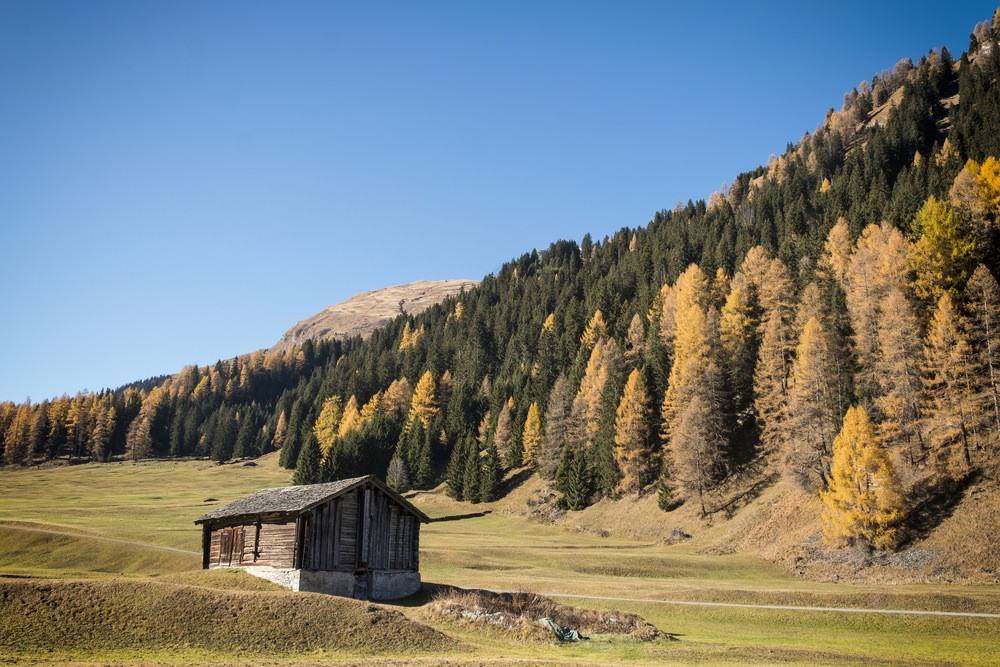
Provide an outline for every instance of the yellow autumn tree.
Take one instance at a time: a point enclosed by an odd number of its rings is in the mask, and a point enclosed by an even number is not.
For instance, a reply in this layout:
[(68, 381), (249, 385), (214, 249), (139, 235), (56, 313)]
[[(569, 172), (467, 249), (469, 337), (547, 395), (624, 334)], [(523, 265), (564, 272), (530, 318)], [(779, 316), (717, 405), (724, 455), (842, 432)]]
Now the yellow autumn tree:
[(396, 419), (400, 419), (408, 414), (410, 410), (413, 391), (406, 377), (402, 377), (393, 381), (385, 392), (385, 408), (388, 414)]
[(358, 407), (358, 402), (355, 396), (352, 395), (343, 409), (343, 413), (339, 424), (338, 435), (343, 436), (359, 427), (361, 423), (360, 413)]
[(787, 427), (782, 442), (782, 471), (802, 488), (811, 490), (820, 488), (828, 474), (832, 443), (837, 431), (837, 417), (834, 390), (836, 370), (825, 332), (817, 317), (810, 317), (800, 337), (791, 374), (787, 410)]
[(993, 221), (997, 221), (1000, 216), (1000, 161), (991, 155), (981, 164), (977, 177), (977, 181), (979, 185), (981, 199), (986, 209), (987, 214)]
[(832, 227), (824, 244), (824, 252), (820, 261), (820, 267), (831, 274), (839, 283), (844, 284), (850, 261), (852, 246), (848, 224), (845, 218), (839, 218), (836, 224)]
[(836, 544), (864, 542), (880, 549), (889, 549), (895, 545), (897, 527), (903, 516), (904, 500), (899, 479), (891, 460), (881, 444), (863, 406), (850, 407), (845, 417), (842, 428), (833, 444), (833, 458), (828, 489), (820, 494), (824, 505), (822, 513), (824, 539), (829, 543)]
[(675, 331), (676, 299), (676, 291), (672, 286), (664, 284), (661, 288), (649, 313), (649, 322), (659, 322), (658, 336), (662, 345), (668, 349), (672, 349)]
[(386, 412), (386, 405), (384, 393), (380, 391), (375, 393), (363, 407), (360, 412), (360, 422), (359, 427), (371, 423), (377, 416)]
[(625, 358), (627, 363), (634, 368), (637, 366), (645, 350), (646, 345), (645, 340), (645, 327), (640, 314), (636, 313), (632, 319), (627, 333), (626, 342)]
[(506, 466), (507, 459), (507, 455), (510, 445), (513, 432), (513, 425), (515, 405), (512, 396), (503, 405), (499, 414), (493, 435), (493, 441), (501, 458)]
[(922, 395), (921, 370), (923, 351), (920, 338), (919, 323), (911, 305), (901, 290), (893, 287), (885, 297), (881, 309), (877, 330), (878, 353), (874, 370), (878, 391), (875, 403), (881, 415), (879, 430), (883, 442), (893, 450), (905, 454), (911, 466), (918, 465), (924, 448), (921, 431)]
[(931, 196), (917, 213), (914, 225), (921, 233), (910, 258), (911, 265), (915, 271), (914, 290), (919, 297), (927, 299), (939, 297), (943, 293), (957, 295), (969, 277), (975, 265), (974, 259), (975, 243), (972, 236), (968, 235), (963, 227), (961, 219), (948, 204)]
[(607, 326), (601, 311), (597, 310), (588, 323), (581, 337), (581, 341), (582, 347), (590, 351), (598, 341), (608, 337)]
[(628, 379), (620, 402), (616, 412), (614, 457), (622, 473), (617, 489), (621, 493), (637, 493), (652, 480), (656, 469), (650, 439), (649, 408), (649, 394), (638, 370), (633, 370)]
[[(340, 395), (333, 395), (326, 399), (314, 426), (314, 432), (321, 451), (324, 457), (329, 450), (333, 442), (339, 435), (339, 431), (343, 410)], [(279, 423), (280, 430), (284, 431), (286, 427), (283, 423)], [(284, 419), (284, 411), (280, 417)]]
[(426, 331), (422, 325), (420, 329), (413, 329), (409, 321), (404, 324), (404, 328), (399, 345), (399, 351), (405, 351), (414, 348)]
[(719, 347), (715, 310), (707, 311), (708, 299), (707, 281), (697, 265), (691, 265), (679, 278), (675, 286), (676, 297), (673, 365), (661, 409), (663, 438), (667, 443), (667, 460), (671, 478), (668, 483), (690, 496), (697, 494), (704, 514), (705, 491), (716, 481), (726, 442), (725, 424), (722, 415), (724, 387), (717, 360)]
[(980, 265), (975, 269), (966, 289), (967, 307), (970, 315), (967, 326), (968, 337), (977, 371), (974, 376), (977, 387), (975, 401), (977, 408), (974, 412), (984, 430), (988, 429), (994, 433), (996, 438), (1000, 438), (1000, 286), (985, 265)]
[(542, 433), (540, 413), (537, 402), (533, 402), (529, 407), (524, 426), (522, 438), (522, 442), (523, 452), (522, 457), (523, 465), (530, 467), (536, 467), (542, 437)]
[(854, 379), (861, 395), (876, 396), (880, 393), (879, 363), (881, 353), (878, 334), (882, 308), (893, 288), (905, 295), (910, 289), (909, 271), (910, 245), (900, 231), (885, 223), (881, 225), (870, 225), (861, 233), (844, 274), (844, 286), (847, 308), (853, 330), (854, 353), (858, 368)]
[[(924, 348), (924, 389), (928, 399), (925, 411), (932, 448), (938, 458), (938, 463), (944, 467), (951, 465), (964, 472), (971, 468), (970, 440), (975, 442), (977, 434), (973, 419), (973, 404), (975, 389), (972, 382), (975, 372), (970, 345), (960, 323), (960, 316), (949, 295), (945, 293), (940, 299), (929, 326)], [(961, 463), (955, 461), (955, 453), (959, 454)]]
[(750, 298), (750, 289), (743, 273), (737, 273), (732, 280), (729, 294), (721, 310), (720, 323), (720, 341), (726, 361), (726, 368), (733, 394), (733, 404), (737, 414), (743, 417), (752, 406), (753, 398), (753, 379), (756, 356), (756, 343), (755, 334), (757, 327)]
[(436, 384), (429, 369), (423, 375), (419, 381), (413, 393), (410, 412), (407, 422), (408, 426), (412, 423), (414, 418), (419, 418), (425, 429), (429, 427), (438, 413), (438, 406), (435, 395)]

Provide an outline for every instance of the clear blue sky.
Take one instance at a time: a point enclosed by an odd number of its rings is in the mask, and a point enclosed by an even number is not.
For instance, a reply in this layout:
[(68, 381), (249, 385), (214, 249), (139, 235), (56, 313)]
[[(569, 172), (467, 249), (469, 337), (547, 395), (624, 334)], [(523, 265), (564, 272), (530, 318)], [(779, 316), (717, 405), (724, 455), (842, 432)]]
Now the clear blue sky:
[(993, 15), (991, 2), (696, 3), (692, 2), (336, 2), (3, 0), (0, 4), (0, 282), (0, 400), (40, 400), (85, 389), (93, 391), (268, 347), (291, 325), (357, 292), (421, 279), (480, 278), (522, 253), (562, 238), (602, 237), (624, 226), (645, 226), (656, 210), (707, 195), (816, 128), (830, 107), (841, 107), (843, 93), (900, 60), (945, 45), (958, 57), (975, 23)]

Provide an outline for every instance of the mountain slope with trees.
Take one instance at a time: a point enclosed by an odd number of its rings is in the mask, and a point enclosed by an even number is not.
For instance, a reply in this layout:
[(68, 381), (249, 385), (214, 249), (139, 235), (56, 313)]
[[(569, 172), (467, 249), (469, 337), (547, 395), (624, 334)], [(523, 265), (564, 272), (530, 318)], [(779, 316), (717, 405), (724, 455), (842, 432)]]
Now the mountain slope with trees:
[(4, 462), (23, 465), (54, 457), (210, 456), (220, 461), (280, 450), (281, 461), (304, 484), (368, 473), (383, 475), (397, 488), (425, 488), (445, 481), (448, 495), (473, 502), (492, 501), (505, 492), (504, 472), (532, 469), (556, 491), (561, 507), (576, 511), (604, 500), (656, 495), (658, 509), (669, 513), (685, 505), (706, 518), (716, 512), (711, 493), (754, 470), (766, 470), (824, 505), (814, 520), (832, 545), (895, 548), (915, 511), (942, 497), (956, 497), (979, 480), (995, 487), (1000, 443), (1000, 161), (1000, 12), (974, 29), (969, 50), (956, 61), (944, 48), (894, 65), (845, 95), (843, 107), (785, 151), (707, 198), (656, 212), (648, 225), (526, 253), (470, 289), (416, 315), (401, 315), (366, 339), (308, 341), (272, 355), (259, 352), (205, 368), (192, 367), (155, 385), (0, 407)]

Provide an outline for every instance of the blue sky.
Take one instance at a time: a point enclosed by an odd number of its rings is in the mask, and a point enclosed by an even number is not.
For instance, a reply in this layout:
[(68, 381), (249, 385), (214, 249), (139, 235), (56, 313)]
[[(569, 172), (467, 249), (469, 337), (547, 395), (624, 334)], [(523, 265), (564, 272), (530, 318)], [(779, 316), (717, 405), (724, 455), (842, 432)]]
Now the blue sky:
[(624, 226), (645, 226), (656, 210), (707, 195), (814, 129), (851, 88), (881, 70), (945, 44), (956, 57), (966, 49), (974, 24), (993, 15), (990, 2), (922, 3), (416, 2), (171, 2), (8, 0), (0, 4), (0, 224), (3, 252), (0, 258), (0, 400), (40, 400), (86, 389), (93, 391), (270, 346), (293, 324), (355, 293), (420, 279), (481, 278), (512, 258), (560, 239), (601, 238)]

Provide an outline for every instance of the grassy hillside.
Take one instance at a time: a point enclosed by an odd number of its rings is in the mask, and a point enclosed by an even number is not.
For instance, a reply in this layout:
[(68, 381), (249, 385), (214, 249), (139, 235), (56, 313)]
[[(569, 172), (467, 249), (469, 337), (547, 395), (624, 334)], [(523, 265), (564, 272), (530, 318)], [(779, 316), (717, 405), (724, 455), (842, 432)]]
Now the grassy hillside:
[[(257, 488), (287, 484), (287, 474), (265, 460), (257, 467), (217, 466), (198, 461), (68, 467), (11, 471), (0, 478), (0, 523), (39, 526), (107, 538), (149, 543), (152, 547), (8, 528), (0, 532), (0, 661), (111, 663), (121, 661), (258, 663), (263, 660), (292, 664), (370, 661), (387, 664), (490, 664), (503, 658), (535, 663), (640, 664), (990, 664), (1000, 619), (873, 614), (680, 604), (699, 602), (827, 608), (879, 608), (996, 613), (1000, 587), (914, 584), (892, 586), (813, 582), (748, 553), (722, 553), (723, 537), (738, 537), (739, 517), (705, 526), (689, 539), (662, 540), (661, 526), (649, 526), (645, 535), (628, 502), (599, 504), (587, 512), (566, 514), (553, 525), (516, 516), (536, 489), (533, 478), (518, 487), (502, 505), (474, 506), (452, 501), (439, 492), (418, 494), (412, 499), (432, 517), (453, 517), (488, 509), (489, 515), (430, 523), (421, 531), (423, 594), (393, 605), (376, 605), (310, 594), (294, 594), (235, 571), (200, 571), (200, 556), (156, 547), (197, 551), (201, 541), (192, 520), (204, 511)], [(433, 612), (432, 590), (442, 584), (553, 594), (556, 601), (581, 607), (636, 613), (681, 641), (642, 641), (626, 636), (601, 636), (582, 644), (560, 645), (542, 635), (509, 632), (486, 624), (454, 620)], [(601, 521), (622, 527), (610, 535), (590, 526), (594, 512), (604, 512)]]

